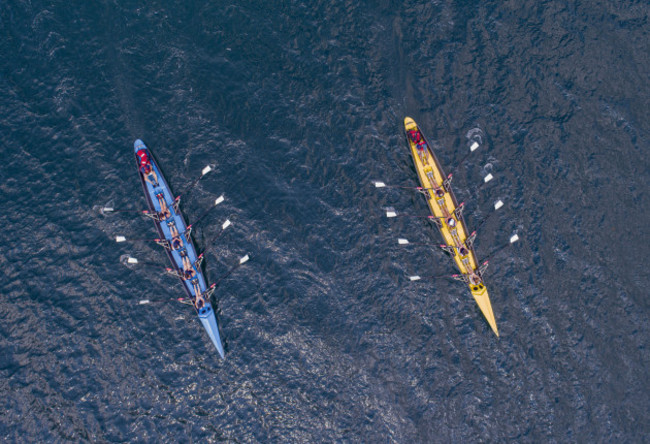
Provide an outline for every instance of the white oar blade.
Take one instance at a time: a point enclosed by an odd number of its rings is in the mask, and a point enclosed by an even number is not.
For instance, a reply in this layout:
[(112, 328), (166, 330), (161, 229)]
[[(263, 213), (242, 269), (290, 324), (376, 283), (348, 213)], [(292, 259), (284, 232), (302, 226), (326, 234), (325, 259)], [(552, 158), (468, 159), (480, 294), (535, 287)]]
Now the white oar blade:
[(403, 238), (398, 238), (398, 244), (400, 245), (404, 245), (409, 244), (409, 241), (407, 239)]
[(222, 225), (222, 230), (224, 230), (231, 225), (231, 224), (230, 220), (226, 220)]
[(224, 201), (225, 199), (223, 195), (222, 195), (216, 199), (215, 202), (215, 206), (218, 205)]
[(240, 265), (246, 263), (249, 259), (249, 255), (246, 255), (240, 259), (239, 263)]
[(409, 280), (412, 281), (417, 281), (421, 279), (422, 278), (418, 275), (413, 275), (415, 276), (409, 276)]
[(139, 305), (143, 305), (151, 303), (150, 302), (150, 300), (140, 300), (139, 303)]
[(117, 236), (116, 235), (115, 240), (118, 243), (125, 242), (126, 240), (127, 239), (123, 236)]
[(490, 173), (484, 177), (484, 183), (487, 183), (493, 179), (493, 175)]
[(102, 210), (103, 213), (109, 213), (114, 211), (114, 208), (112, 207), (103, 207)]
[(375, 187), (377, 188), (381, 188), (386, 187), (386, 184), (384, 182), (376, 181), (378, 182), (374, 182)]
[(499, 199), (496, 203), (495, 201), (494, 207), (495, 211), (503, 207), (504, 203), (500, 200)]
[(511, 244), (517, 242), (519, 239), (518, 235), (516, 234), (512, 236), (511, 235), (510, 242)]
[(386, 210), (386, 216), (389, 218), (393, 218), (397, 216), (397, 214), (396, 212), (392, 210), (388, 210), (387, 212)]
[(209, 165), (205, 166), (202, 171), (202, 177), (211, 171), (212, 171), (212, 167)]
[(479, 148), (479, 145), (475, 140), (470, 147), (470, 152), (472, 152)]
[(132, 264), (136, 264), (138, 263), (138, 259), (133, 257), (128, 257), (127, 259), (127, 263)]

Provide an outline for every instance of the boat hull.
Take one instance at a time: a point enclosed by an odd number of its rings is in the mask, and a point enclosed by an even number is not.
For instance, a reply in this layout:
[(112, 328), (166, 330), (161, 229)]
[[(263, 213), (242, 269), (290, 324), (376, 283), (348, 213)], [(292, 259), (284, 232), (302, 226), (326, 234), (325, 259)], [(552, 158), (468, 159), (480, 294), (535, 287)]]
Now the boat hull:
[(217, 326), (216, 316), (210, 302), (207, 302), (205, 306), (198, 311), (198, 316), (203, 326), (215, 347), (219, 353), (222, 358), (225, 356), (223, 346), (220, 338), (218, 324)]
[(443, 238), (456, 265), (481, 311), (495, 334), (499, 335), (495, 318), (490, 301), (487, 289), (480, 275), (478, 263), (474, 249), (467, 241), (470, 236), (456, 198), (438, 160), (422, 132), (412, 118), (406, 117), (404, 121), (404, 125), (407, 141), (422, 188), (434, 221), (438, 227)]
[[(185, 251), (194, 271), (201, 293), (208, 289), (205, 277), (199, 264), (197, 252), (190, 234), (187, 231), (187, 224), (181, 212), (174, 208), (174, 196), (156, 161), (144, 143), (139, 139), (134, 142), (134, 153), (145, 151), (157, 179), (157, 186), (146, 180), (143, 172), (138, 169), (139, 175), (148, 204), (150, 213), (159, 214), (162, 210), (159, 196), (163, 200), (170, 213), (170, 217), (162, 221), (154, 219), (154, 224), (160, 238), (171, 244), (173, 237), (170, 222), (175, 226), (183, 245), (180, 249), (165, 248), (172, 265), (172, 270), (179, 275), (183, 269), (183, 260), (180, 251)], [(206, 306), (197, 312), (202, 324), (222, 358), (225, 356), (214, 311), (208, 301)], [(190, 300), (194, 301), (196, 297), (194, 286), (191, 281), (179, 277)], [(139, 164), (139, 158), (135, 153), (136, 160)]]

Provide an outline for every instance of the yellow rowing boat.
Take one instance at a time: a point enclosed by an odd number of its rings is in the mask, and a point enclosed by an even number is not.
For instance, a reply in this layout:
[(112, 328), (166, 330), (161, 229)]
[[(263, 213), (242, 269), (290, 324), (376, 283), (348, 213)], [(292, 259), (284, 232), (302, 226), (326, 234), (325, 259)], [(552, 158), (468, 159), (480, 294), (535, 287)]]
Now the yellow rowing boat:
[(438, 160), (414, 120), (407, 116), (404, 121), (406, 136), (422, 188), (432, 214), (431, 218), (439, 228), (446, 244), (444, 248), (453, 256), (455, 263), (461, 274), (457, 276), (467, 284), (472, 295), (495, 334), (499, 335), (496, 322), (488, 294), (472, 243), (474, 234), (469, 234), (462, 215), (462, 204), (459, 206), (450, 185), (451, 177), (446, 177)]

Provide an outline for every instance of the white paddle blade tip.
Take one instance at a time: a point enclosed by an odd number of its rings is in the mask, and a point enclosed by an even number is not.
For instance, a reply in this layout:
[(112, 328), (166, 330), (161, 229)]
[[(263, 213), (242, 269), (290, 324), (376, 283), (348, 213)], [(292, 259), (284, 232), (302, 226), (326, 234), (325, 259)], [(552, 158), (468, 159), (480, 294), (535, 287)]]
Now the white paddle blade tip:
[(246, 255), (240, 259), (239, 263), (240, 265), (245, 263), (250, 259), (249, 256), (250, 255)]
[(112, 207), (103, 207), (102, 210), (103, 213), (109, 213), (114, 211), (114, 208)]
[(115, 240), (118, 243), (125, 242), (126, 240), (127, 239), (123, 236), (117, 236), (116, 235)]
[(493, 179), (493, 175), (490, 173), (484, 177), (484, 183), (487, 183)]
[(394, 211), (388, 210), (390, 211), (386, 211), (386, 216), (389, 218), (393, 218), (397, 216), (397, 213)]
[(472, 152), (479, 148), (479, 144), (475, 141), (471, 144), (470, 148), (470, 152)]
[(377, 188), (381, 188), (386, 187), (386, 184), (384, 182), (376, 181), (378, 182), (374, 182), (375, 187)]
[(130, 264), (136, 264), (138, 263), (138, 259), (133, 257), (128, 257), (127, 259), (127, 263)]
[(224, 230), (231, 225), (231, 224), (230, 220), (226, 220), (222, 225), (222, 229)]
[(139, 305), (143, 305), (151, 303), (150, 302), (150, 300), (140, 300), (139, 303)]
[(511, 236), (510, 241), (511, 244), (517, 242), (519, 240), (519, 236), (517, 234), (513, 234), (515, 235)]
[(504, 203), (500, 200), (499, 199), (496, 203), (495, 201), (494, 207), (495, 211), (503, 207)]
[(225, 199), (223, 195), (219, 196), (215, 201), (215, 206), (218, 205), (224, 201)]
[(398, 238), (398, 244), (400, 245), (404, 245), (409, 244), (409, 241), (407, 239), (403, 238)]
[(202, 171), (202, 177), (211, 171), (212, 171), (212, 167), (209, 165), (205, 166)]
[(415, 276), (409, 276), (409, 280), (412, 281), (417, 281), (421, 279), (422, 278), (418, 275), (413, 275)]

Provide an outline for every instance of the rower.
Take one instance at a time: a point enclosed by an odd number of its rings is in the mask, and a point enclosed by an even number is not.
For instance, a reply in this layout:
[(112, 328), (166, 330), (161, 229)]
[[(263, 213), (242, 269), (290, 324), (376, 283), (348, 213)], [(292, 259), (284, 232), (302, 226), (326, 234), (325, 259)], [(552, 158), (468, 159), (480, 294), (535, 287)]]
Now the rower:
[(173, 250), (177, 250), (181, 248), (182, 248), (183, 244), (182, 239), (181, 241), (180, 237), (174, 237), (171, 242), (171, 246)]
[(171, 213), (168, 207), (164, 198), (164, 194), (159, 192), (156, 196), (158, 200), (161, 210), (159, 214), (160, 221), (161, 220), (166, 220), (171, 217)]
[[(184, 272), (186, 277), (186, 280), (192, 278), (196, 273), (189, 258), (185, 249), (184, 249), (179, 252), (179, 253), (181, 257), (183, 265)], [(189, 274), (189, 278), (187, 277)]]
[(416, 146), (419, 152), (421, 158), (423, 158), (423, 163), (427, 164), (428, 166), (428, 151), (426, 143), (422, 140), (418, 142)]
[[(191, 282), (193, 286), (196, 301), (200, 300), (198, 299), (203, 299), (203, 297), (202, 293), (198, 279), (195, 279), (191, 281)], [(201, 307), (196, 307), (199, 308)]]
[(171, 236), (174, 237), (180, 237), (180, 235), (176, 226), (175, 221), (172, 220), (167, 222), (167, 225), (170, 231)]
[(158, 186), (158, 179), (156, 174), (151, 165), (150, 160), (145, 149), (140, 149), (136, 154), (139, 159), (140, 165), (140, 171), (143, 175), (144, 179), (148, 182), (153, 186)]
[(456, 224), (456, 222), (454, 218), (453, 217), (449, 217), (446, 221), (447, 224), (450, 228), (454, 228)]
[(172, 235), (171, 246), (173, 250), (176, 250), (182, 248), (183, 244), (183, 242), (180, 237), (180, 235), (174, 221), (168, 221), (167, 225), (170, 231), (171, 237)]
[(409, 130), (408, 133), (411, 140), (415, 143), (419, 142), (420, 140), (420, 135), (419, 131), (415, 130)]
[(195, 277), (196, 274), (193, 269), (189, 269), (191, 270), (185, 270), (181, 272), (182, 278), (185, 280), (189, 280)]
[(195, 306), (197, 310), (201, 310), (204, 306), (205, 305), (205, 301), (202, 294), (200, 294), (196, 297), (195, 302)]

